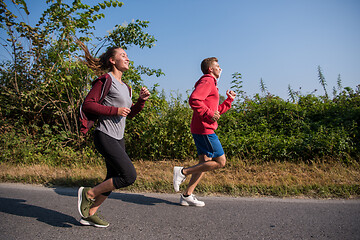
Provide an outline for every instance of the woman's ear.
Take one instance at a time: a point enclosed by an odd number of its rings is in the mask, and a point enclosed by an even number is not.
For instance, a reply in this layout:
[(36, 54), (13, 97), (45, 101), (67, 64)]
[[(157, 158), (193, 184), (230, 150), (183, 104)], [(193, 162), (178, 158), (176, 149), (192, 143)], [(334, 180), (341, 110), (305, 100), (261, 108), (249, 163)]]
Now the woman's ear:
[(114, 65), (115, 63), (114, 59), (111, 57), (110, 56), (109, 61), (110, 63)]

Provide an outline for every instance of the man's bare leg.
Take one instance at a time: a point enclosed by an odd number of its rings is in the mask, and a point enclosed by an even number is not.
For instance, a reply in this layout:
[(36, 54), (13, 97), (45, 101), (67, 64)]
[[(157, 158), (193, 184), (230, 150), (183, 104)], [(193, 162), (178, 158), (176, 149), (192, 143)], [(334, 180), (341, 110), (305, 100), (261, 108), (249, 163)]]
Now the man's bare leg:
[(211, 160), (206, 161), (198, 164), (194, 166), (188, 168), (184, 168), (182, 173), (186, 176), (187, 175), (193, 174), (196, 173), (200, 173), (218, 169), (224, 167), (226, 162), (226, 158), (224, 154), (222, 156), (214, 158)]
[(207, 157), (206, 155), (200, 155), (199, 158), (199, 164), (196, 165), (192, 167), (186, 168), (183, 169), (183, 173), (185, 176), (191, 174), (192, 174), (190, 181), (186, 190), (184, 193), (186, 195), (191, 195), (203, 176), (206, 171), (209, 171), (224, 167), (226, 162), (226, 160), (225, 155), (212, 159)]
[[(184, 193), (184, 195), (191, 195), (193, 192), (196, 186), (197, 186), (201, 179), (204, 174), (204, 172), (200, 172), (202, 173), (196, 173), (192, 174), (192, 175), (187, 188)], [(199, 155), (199, 164), (206, 162), (211, 160), (211, 158), (209, 158), (205, 155)]]

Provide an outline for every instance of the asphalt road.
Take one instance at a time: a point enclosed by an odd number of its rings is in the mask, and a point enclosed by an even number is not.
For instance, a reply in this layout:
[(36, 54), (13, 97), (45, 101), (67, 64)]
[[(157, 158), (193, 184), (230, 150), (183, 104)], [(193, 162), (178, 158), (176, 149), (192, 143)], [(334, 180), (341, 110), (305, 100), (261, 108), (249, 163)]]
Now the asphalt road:
[(78, 221), (80, 217), (77, 211), (77, 188), (48, 188), (39, 186), (16, 184), (1, 184), (0, 186), (0, 239), (98, 239), (134, 239), (138, 240), (165, 239), (252, 239), (342, 239), (360, 239), (360, 200), (320, 200), (298, 199), (258, 198), (204, 197), (198, 198), (206, 202), (206, 207), (183, 207), (178, 204), (179, 194), (145, 194), (114, 192), (101, 208), (101, 214), (111, 223), (108, 228), (102, 229), (89, 226), (81, 226)]

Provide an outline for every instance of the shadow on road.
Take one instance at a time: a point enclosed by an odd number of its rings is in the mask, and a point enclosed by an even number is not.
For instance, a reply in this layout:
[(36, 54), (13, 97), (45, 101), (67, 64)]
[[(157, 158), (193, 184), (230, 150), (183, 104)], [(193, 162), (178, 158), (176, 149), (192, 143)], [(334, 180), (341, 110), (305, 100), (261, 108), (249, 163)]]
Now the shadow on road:
[(56, 211), (37, 206), (26, 204), (26, 200), (20, 199), (4, 198), (0, 197), (0, 212), (2, 212), (18, 216), (35, 218), (39, 221), (50, 225), (56, 227), (70, 228), (74, 225), (80, 226), (80, 224), (75, 218)]
[[(163, 199), (152, 197), (147, 196), (140, 194), (133, 194), (113, 192), (110, 196), (109, 198), (111, 199), (115, 199), (130, 203), (145, 205), (149, 206), (163, 203), (165, 204), (174, 205), (178, 205), (180, 204), (176, 203)], [(54, 188), (54, 190), (57, 194), (65, 196), (77, 197), (77, 189), (71, 189), (59, 187), (60, 188)]]
[(117, 193), (112, 193), (109, 198), (116, 199), (126, 202), (143, 205), (149, 205), (147, 206), (155, 205), (161, 203), (163, 203), (171, 205), (178, 205), (180, 204), (176, 203), (163, 199), (146, 196), (145, 196), (141, 194), (135, 194)]

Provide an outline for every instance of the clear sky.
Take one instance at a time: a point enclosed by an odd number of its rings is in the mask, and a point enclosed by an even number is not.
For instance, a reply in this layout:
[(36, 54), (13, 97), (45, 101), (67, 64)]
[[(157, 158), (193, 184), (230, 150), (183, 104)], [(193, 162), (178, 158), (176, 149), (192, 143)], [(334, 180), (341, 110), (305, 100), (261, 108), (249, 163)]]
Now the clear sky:
[[(150, 49), (131, 48), (127, 51), (130, 58), (137, 65), (142, 65), (154, 68), (161, 68), (166, 75), (160, 78), (145, 78), (145, 84), (150, 87), (157, 82), (167, 93), (179, 91), (186, 97), (186, 90), (190, 90), (202, 74), (200, 70), (200, 63), (204, 58), (216, 56), (223, 70), (219, 84), (220, 94), (225, 95), (226, 90), (230, 87), (231, 75), (239, 71), (243, 77), (243, 90), (250, 96), (260, 92), (260, 79), (262, 78), (269, 92), (284, 99), (288, 99), (288, 84), (296, 92), (300, 87), (303, 94), (310, 93), (317, 89), (317, 94), (324, 94), (318, 79), (317, 66), (321, 67), (328, 85), (328, 93), (332, 94), (332, 87), (337, 85), (337, 78), (340, 73), (343, 87), (355, 88), (360, 82), (360, 0), (225, 0), (221, 1), (209, 0), (124, 0), (124, 7), (106, 10), (106, 18), (97, 22), (96, 35), (103, 36), (116, 25), (138, 19), (151, 21), (146, 31), (157, 38), (156, 46)], [(37, 18), (44, 1), (27, 1), (31, 12), (30, 18)], [(95, 3), (101, 1), (90, 1)]]

